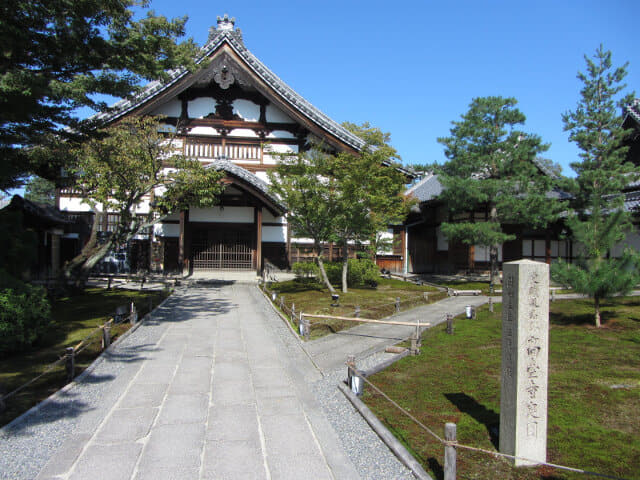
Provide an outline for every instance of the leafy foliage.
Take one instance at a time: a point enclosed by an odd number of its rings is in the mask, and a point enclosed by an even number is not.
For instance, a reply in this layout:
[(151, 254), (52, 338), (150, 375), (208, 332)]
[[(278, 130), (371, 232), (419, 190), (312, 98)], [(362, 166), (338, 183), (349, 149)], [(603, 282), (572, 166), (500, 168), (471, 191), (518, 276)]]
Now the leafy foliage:
[(55, 183), (38, 176), (33, 176), (27, 181), (24, 198), (34, 202), (51, 205), (55, 205)]
[(310, 278), (319, 276), (319, 271), (318, 267), (315, 263), (309, 262), (295, 262), (292, 266), (292, 270), (297, 278)]
[(0, 42), (3, 52), (0, 56), (0, 151), (3, 161), (0, 165), (0, 189), (17, 187), (26, 173), (34, 172), (51, 179), (56, 177), (63, 163), (57, 157), (32, 157), (30, 147), (46, 143), (52, 134), (69, 138), (85, 130), (76, 117), (78, 107), (89, 107), (95, 110), (106, 110), (99, 94), (126, 97), (136, 92), (144, 80), (166, 78), (167, 70), (180, 66), (193, 67), (196, 48), (191, 39), (178, 44), (177, 39), (184, 35), (185, 18), (169, 20), (150, 11), (142, 19), (134, 20), (134, 10), (146, 9), (150, 3), (146, 0), (83, 1), (41, 0), (4, 0), (0, 6)]
[(592, 59), (585, 56), (588, 71), (577, 75), (583, 83), (580, 100), (575, 110), (562, 115), (566, 131), (570, 132), (569, 139), (578, 145), (582, 161), (570, 164), (577, 174), (573, 187), (575, 194), (574, 213), (567, 220), (573, 241), (580, 247), (580, 258), (573, 265), (562, 262), (552, 266), (552, 275), (555, 280), (593, 298), (595, 311), (594, 317), (596, 326), (600, 326), (600, 301), (619, 293), (628, 293), (640, 280), (640, 255), (627, 248), (619, 258), (610, 258), (612, 248), (624, 239), (625, 233), (631, 226), (631, 215), (623, 209), (624, 196), (620, 192), (640, 174), (640, 169), (624, 159), (628, 149), (623, 142), (628, 133), (622, 128), (621, 107), (631, 102), (631, 97), (620, 95), (626, 85), (622, 83), (626, 73), (626, 65), (616, 68), (612, 67), (611, 52), (605, 51), (601, 44)]
[[(76, 162), (73, 172), (77, 185), (95, 211), (109, 211), (119, 215), (119, 220), (107, 242), (100, 245), (95, 237), (97, 225), (95, 221), (91, 239), (78, 257), (67, 266), (67, 275), (71, 277), (74, 270), (80, 269), (85, 273), (113, 246), (125, 243), (142, 229), (158, 221), (162, 215), (190, 207), (209, 207), (215, 205), (224, 188), (220, 181), (224, 174), (214, 169), (206, 169), (198, 160), (191, 160), (177, 154), (172, 139), (158, 132), (159, 119), (148, 117), (132, 117), (102, 131), (102, 137), (90, 140), (74, 151)], [(150, 210), (148, 214), (136, 215), (136, 208), (150, 194), (155, 199), (149, 203)]]
[(444, 145), (448, 162), (439, 169), (439, 178), (445, 189), (441, 196), (452, 215), (479, 211), (487, 214), (486, 221), (470, 220), (443, 223), (442, 230), (449, 239), (471, 245), (475, 244), (490, 247), (492, 286), (497, 263), (498, 246), (514, 237), (504, 232), (503, 224), (524, 224), (534, 228), (544, 227), (556, 218), (561, 206), (547, 196), (556, 181), (555, 177), (546, 173), (538, 161), (538, 155), (548, 148), (538, 136), (526, 133), (515, 128), (525, 122), (525, 115), (516, 108), (517, 101), (513, 98), (493, 97), (474, 98), (460, 121), (454, 121), (450, 136), (437, 140)]
[(34, 345), (48, 330), (51, 326), (50, 311), (50, 306), (43, 288), (21, 283), (17, 288), (6, 288), (0, 289), (0, 357), (5, 356), (10, 353), (21, 351)]

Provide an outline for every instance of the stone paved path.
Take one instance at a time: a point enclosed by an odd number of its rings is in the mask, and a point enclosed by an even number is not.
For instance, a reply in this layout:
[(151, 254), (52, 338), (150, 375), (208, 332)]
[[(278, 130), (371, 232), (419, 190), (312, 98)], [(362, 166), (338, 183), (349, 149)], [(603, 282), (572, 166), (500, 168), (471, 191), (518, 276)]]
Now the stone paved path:
[[(145, 330), (150, 339), (146, 345), (122, 346), (114, 358), (104, 360), (78, 388), (78, 395), (69, 392), (57, 400), (64, 410), (80, 398), (84, 403), (58, 428), (69, 430), (59, 448), (49, 448), (50, 459), (39, 473), (38, 479), (302, 479), (360, 478), (340, 446), (340, 442), (314, 399), (306, 390), (305, 381), (317, 380), (319, 373), (311, 367), (297, 368), (300, 362), (310, 363), (300, 348), (299, 355), (282, 352), (282, 343), (270, 329), (260, 307), (257, 288), (246, 285), (234, 285), (217, 288), (192, 288), (176, 294), (171, 304), (157, 312), (161, 315), (126, 340)], [(27, 443), (37, 440), (39, 421), (15, 426), (3, 435), (15, 434)], [(113, 363), (126, 363), (102, 393), (91, 390), (91, 377), (97, 385)]]

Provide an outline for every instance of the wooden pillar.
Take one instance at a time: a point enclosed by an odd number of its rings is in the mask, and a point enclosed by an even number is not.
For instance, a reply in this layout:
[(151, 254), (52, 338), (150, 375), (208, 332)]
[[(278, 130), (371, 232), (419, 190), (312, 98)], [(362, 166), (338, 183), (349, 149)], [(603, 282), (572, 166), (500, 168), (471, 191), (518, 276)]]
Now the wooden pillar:
[(259, 275), (261, 274), (262, 270), (262, 207), (256, 207), (255, 210), (256, 236), (256, 269)]
[(288, 264), (289, 268), (291, 268), (292, 262), (291, 239), (291, 228), (288, 216), (287, 218), (287, 256)]
[(551, 241), (549, 232), (546, 233), (545, 242), (545, 254), (546, 258), (545, 261), (547, 264), (551, 264)]
[(179, 248), (179, 264), (181, 267), (184, 275), (189, 275), (189, 243), (190, 239), (188, 233), (189, 214), (189, 210), (184, 210), (180, 212), (180, 217)]
[(468, 263), (467, 267), (469, 271), (474, 271), (475, 267), (475, 245), (470, 245), (468, 248)]

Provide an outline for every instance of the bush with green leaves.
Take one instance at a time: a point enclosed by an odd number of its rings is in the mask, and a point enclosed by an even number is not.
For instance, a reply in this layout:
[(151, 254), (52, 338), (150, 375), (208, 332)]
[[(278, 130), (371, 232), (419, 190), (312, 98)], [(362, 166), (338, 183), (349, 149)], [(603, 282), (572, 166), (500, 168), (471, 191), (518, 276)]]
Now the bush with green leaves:
[[(354, 287), (367, 285), (373, 287), (377, 286), (378, 282), (379, 273), (377, 265), (371, 259), (349, 259), (348, 264), (347, 283), (349, 287)], [(341, 262), (334, 262), (325, 264), (326, 273), (331, 284), (338, 285), (341, 283), (342, 270), (343, 266)]]
[(319, 272), (319, 268), (316, 263), (312, 262), (297, 262), (292, 265), (292, 270), (297, 278), (318, 278)]
[(15, 288), (6, 288), (0, 289), (0, 357), (28, 349), (41, 339), (52, 326), (52, 321), (50, 315), (50, 305), (44, 289), (26, 284), (19, 285), (16, 281)]

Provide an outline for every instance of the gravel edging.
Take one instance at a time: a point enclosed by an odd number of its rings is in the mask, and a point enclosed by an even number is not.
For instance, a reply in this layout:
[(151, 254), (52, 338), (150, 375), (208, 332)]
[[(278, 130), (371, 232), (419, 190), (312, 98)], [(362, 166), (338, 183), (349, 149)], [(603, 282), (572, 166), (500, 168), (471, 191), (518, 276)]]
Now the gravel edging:
[(382, 440), (407, 468), (409, 468), (416, 477), (420, 480), (433, 480), (433, 478), (426, 472), (418, 461), (411, 454), (382, 423), (377, 417), (348, 387), (339, 382), (338, 387)]

